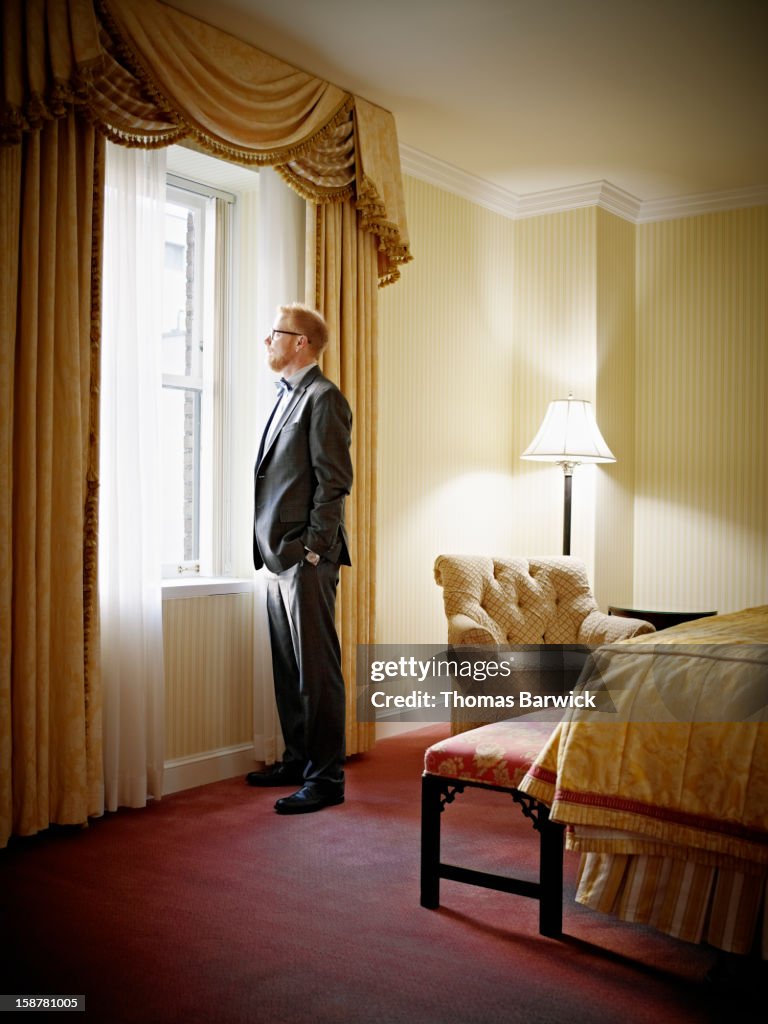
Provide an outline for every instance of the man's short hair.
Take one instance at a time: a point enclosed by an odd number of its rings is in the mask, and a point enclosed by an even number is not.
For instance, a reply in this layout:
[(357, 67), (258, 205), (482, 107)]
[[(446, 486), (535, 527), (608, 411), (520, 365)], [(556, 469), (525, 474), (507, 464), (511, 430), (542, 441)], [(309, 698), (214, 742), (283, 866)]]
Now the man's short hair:
[(325, 320), (319, 312), (302, 303), (291, 303), (291, 304), (279, 306), (279, 312), (289, 318), (291, 328), (299, 331), (306, 336), (311, 346), (319, 355), (328, 344), (328, 328)]

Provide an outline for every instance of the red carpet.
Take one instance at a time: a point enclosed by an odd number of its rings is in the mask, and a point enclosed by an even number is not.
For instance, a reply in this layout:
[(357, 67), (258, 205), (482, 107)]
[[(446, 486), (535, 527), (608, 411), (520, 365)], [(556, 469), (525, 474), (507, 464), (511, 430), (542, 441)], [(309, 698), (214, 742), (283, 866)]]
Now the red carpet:
[[(735, 1001), (718, 995), (704, 979), (714, 953), (580, 908), (572, 899), (576, 857), (566, 853), (565, 940), (544, 939), (537, 934), (537, 903), (513, 896), (443, 881), (438, 912), (418, 906), (420, 774), (424, 747), (446, 732), (442, 725), (381, 742), (372, 753), (349, 760), (346, 804), (311, 815), (284, 818), (273, 813), (274, 799), (285, 791), (254, 791), (239, 778), (171, 796), (145, 810), (114, 813), (82, 830), (58, 830), (13, 844), (0, 854), (0, 924), (12, 950), (3, 956), (2, 993), (86, 995), (86, 1020), (117, 1024), (123, 1022), (257, 1024), (508, 1024), (655, 1024), (763, 1020)], [(460, 862), (502, 871), (506, 862), (527, 863), (534, 878), (538, 837), (507, 796), (473, 791), (457, 798), (444, 814), (445, 857)]]

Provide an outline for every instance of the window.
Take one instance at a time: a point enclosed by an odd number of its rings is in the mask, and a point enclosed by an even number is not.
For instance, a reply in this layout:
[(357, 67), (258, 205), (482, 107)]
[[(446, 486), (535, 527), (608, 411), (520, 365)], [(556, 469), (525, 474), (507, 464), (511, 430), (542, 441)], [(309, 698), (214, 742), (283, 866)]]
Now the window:
[[(232, 476), (232, 367), (238, 344), (233, 334), (235, 296), (237, 292), (237, 266), (232, 252), (243, 192), (226, 190), (214, 182), (222, 175), (254, 196), (259, 177), (252, 171), (236, 168), (207, 157), (172, 147), (166, 188), (162, 355), (161, 454), (163, 470), (162, 565), (164, 577), (228, 575), (232, 570), (230, 507)], [(206, 176), (190, 175), (189, 162)]]
[[(102, 398), (115, 414), (114, 441), (101, 447), (116, 519), (104, 536), (125, 552), (119, 521), (139, 524), (150, 538), (151, 560), (169, 581), (185, 577), (251, 577), (252, 563), (253, 467), (263, 424), (274, 401), (273, 375), (267, 370), (261, 343), (277, 304), (303, 295), (305, 203), (276, 174), (221, 161), (188, 147), (170, 146), (162, 159), (124, 167), (112, 152), (112, 226), (105, 300), (114, 360)], [(159, 477), (159, 492), (149, 486), (146, 505), (141, 503), (142, 488), (134, 483), (145, 467), (148, 483)], [(121, 446), (130, 459), (130, 472), (120, 476)], [(153, 433), (148, 444), (140, 427), (150, 424)], [(123, 365), (117, 357), (120, 352), (131, 356)], [(119, 228), (123, 211), (129, 215), (125, 226)]]
[(228, 248), (216, 244), (217, 234), (227, 236), (226, 225), (235, 197), (216, 200), (213, 189), (169, 175), (165, 219), (165, 251), (163, 289), (161, 448), (163, 491), (162, 556), (164, 576), (200, 572), (209, 575), (214, 571), (214, 549), (211, 526), (216, 517), (212, 457), (216, 406), (216, 349), (228, 349), (229, 340), (214, 315), (227, 302), (227, 285), (231, 269)]
[[(161, 461), (160, 509), (151, 513), (152, 546), (161, 550), (151, 559), (169, 582), (185, 578), (249, 578), (253, 570), (253, 468), (263, 424), (274, 401), (273, 376), (265, 365), (262, 342), (277, 303), (303, 297), (305, 204), (274, 171), (223, 162), (186, 146), (172, 145), (152, 170), (151, 204), (134, 204), (131, 197), (144, 195), (143, 171), (137, 167), (116, 185), (116, 209), (132, 209), (143, 230), (136, 233), (136, 245), (146, 247), (142, 256), (129, 246), (131, 235), (110, 250), (112, 333), (128, 354), (135, 343), (137, 363), (122, 379), (115, 373), (115, 387), (128, 398), (125, 403), (114, 401), (129, 443), (141, 433), (132, 420), (141, 406), (130, 381), (141, 378), (141, 359), (147, 382), (153, 374), (158, 382), (152, 398), (152, 435), (148, 448)], [(115, 486), (117, 505), (135, 517), (125, 490)], [(120, 453), (110, 450), (109, 466), (120, 466)], [(147, 480), (154, 479), (156, 466), (145, 463)], [(133, 476), (127, 495), (140, 495)], [(152, 284), (162, 281), (162, 294), (156, 298)], [(125, 263), (131, 270), (121, 291)], [(134, 264), (145, 271), (132, 280)], [(154, 433), (155, 412), (160, 426)], [(142, 215), (152, 208), (152, 219)]]
[(165, 301), (162, 346), (162, 450), (164, 481), (161, 562), (165, 578), (248, 576), (252, 570), (251, 538), (253, 462), (258, 443), (258, 426), (264, 415), (263, 385), (268, 385), (270, 402), (274, 389), (258, 343), (256, 284), (259, 262), (257, 249), (263, 242), (258, 216), (262, 175), (253, 168), (226, 162), (183, 146), (170, 146), (167, 155), (164, 297)]

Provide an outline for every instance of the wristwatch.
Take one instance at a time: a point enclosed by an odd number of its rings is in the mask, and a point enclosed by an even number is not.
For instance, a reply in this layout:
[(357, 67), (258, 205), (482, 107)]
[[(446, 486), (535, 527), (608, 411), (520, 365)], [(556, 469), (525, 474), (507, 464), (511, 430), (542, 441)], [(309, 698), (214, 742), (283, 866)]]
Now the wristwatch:
[(315, 566), (319, 563), (320, 559), (320, 555), (306, 547), (305, 552), (306, 550), (305, 558), (311, 565)]

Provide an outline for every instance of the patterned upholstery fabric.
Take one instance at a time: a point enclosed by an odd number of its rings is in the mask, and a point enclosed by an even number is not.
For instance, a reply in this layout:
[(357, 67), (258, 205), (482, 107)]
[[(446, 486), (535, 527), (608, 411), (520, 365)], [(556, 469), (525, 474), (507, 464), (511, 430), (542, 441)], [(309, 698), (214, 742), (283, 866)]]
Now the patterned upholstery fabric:
[(507, 788), (516, 788), (530, 765), (547, 742), (555, 727), (554, 723), (515, 720), (492, 723), (440, 741), (428, 748), (425, 754), (425, 772), (429, 774)]
[(509, 558), (457, 555), (441, 555), (436, 560), (434, 570), (436, 582), (443, 588), (445, 612), (448, 619), (448, 641), (452, 644), (601, 644), (655, 631), (650, 624), (636, 619), (612, 617), (600, 612), (591, 591), (584, 563), (572, 557)]

